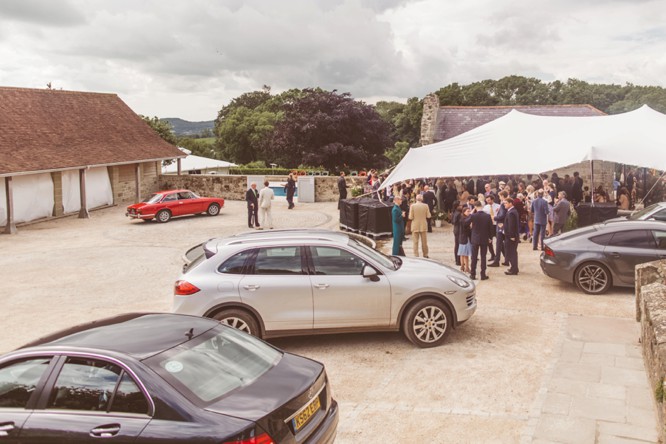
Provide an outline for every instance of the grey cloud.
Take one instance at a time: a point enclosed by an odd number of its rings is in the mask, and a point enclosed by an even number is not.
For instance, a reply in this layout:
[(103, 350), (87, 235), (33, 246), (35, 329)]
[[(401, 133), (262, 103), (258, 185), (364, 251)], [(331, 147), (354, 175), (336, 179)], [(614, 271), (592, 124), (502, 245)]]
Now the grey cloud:
[(4, 0), (0, 2), (0, 15), (3, 21), (16, 20), (23, 22), (56, 27), (64, 27), (85, 24), (85, 16), (68, 1), (32, 0)]

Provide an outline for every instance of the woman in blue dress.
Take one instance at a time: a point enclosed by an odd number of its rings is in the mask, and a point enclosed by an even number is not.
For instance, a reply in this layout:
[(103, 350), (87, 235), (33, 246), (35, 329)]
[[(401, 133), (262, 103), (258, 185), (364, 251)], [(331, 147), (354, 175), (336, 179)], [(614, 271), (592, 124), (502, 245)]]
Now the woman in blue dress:
[(393, 202), (394, 200), (394, 205), (392, 209), (392, 224), (393, 240), (392, 255), (404, 255), (404, 252), (401, 252), (401, 247), (404, 236), (404, 214), (405, 214), (400, 206), (402, 202), (402, 198), (399, 196), (395, 196)]

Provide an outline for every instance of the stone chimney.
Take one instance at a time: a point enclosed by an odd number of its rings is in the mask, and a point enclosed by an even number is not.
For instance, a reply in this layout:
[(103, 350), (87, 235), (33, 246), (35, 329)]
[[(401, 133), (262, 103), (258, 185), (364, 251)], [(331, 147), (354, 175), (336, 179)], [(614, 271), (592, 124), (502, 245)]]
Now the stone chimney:
[(423, 101), (423, 111), (421, 125), (420, 146), (427, 145), (434, 143), (435, 132), (437, 123), (437, 116), (439, 109), (439, 97), (433, 93), (426, 96)]

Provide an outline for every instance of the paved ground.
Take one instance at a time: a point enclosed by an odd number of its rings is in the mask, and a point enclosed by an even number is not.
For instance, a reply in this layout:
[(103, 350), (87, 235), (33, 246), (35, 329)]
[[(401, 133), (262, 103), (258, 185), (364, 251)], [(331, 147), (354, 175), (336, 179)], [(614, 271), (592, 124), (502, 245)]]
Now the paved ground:
[[(648, 383), (638, 345), (639, 326), (634, 322), (632, 290), (614, 290), (607, 295), (592, 297), (578, 292), (571, 286), (545, 277), (538, 267), (538, 254), (523, 244), (519, 245), (521, 275), (505, 276), (502, 268), (490, 270), (490, 280), (478, 283), (478, 310), (474, 317), (451, 335), (447, 344), (434, 349), (418, 350), (397, 333), (324, 336), (281, 339), (272, 342), (278, 346), (325, 362), (341, 412), (338, 443), (377, 442), (551, 442), (598, 443), (655, 442), (657, 438), (652, 391)], [(229, 202), (219, 217), (191, 217), (162, 224), (126, 220), (122, 207), (92, 212), (89, 220), (69, 218), (19, 228), (17, 236), (0, 236), (0, 263), (3, 306), (0, 319), (5, 334), (0, 337), (0, 353), (51, 331), (96, 318), (129, 311), (169, 311), (173, 283), (182, 265), (181, 256), (185, 249), (208, 238), (242, 231), (246, 225), (244, 202)], [(291, 211), (280, 205), (275, 211), (275, 227), (336, 227), (336, 203), (301, 204)], [(431, 258), (448, 263), (453, 261), (451, 228), (445, 227), (430, 235)]]

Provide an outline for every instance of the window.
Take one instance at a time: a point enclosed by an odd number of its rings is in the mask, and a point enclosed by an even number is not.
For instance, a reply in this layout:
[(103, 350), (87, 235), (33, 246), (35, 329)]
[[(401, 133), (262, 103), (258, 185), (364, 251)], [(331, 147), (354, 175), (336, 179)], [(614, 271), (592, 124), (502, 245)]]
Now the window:
[(15, 361), (1, 368), (0, 369), (0, 408), (25, 408), (40, 379), (50, 362), (50, 358), (31, 358), (17, 362)]
[(654, 240), (650, 237), (648, 237), (648, 232), (645, 230), (632, 230), (628, 231), (615, 232), (609, 244), (611, 246), (636, 248), (655, 248)]
[(148, 412), (148, 404), (143, 394), (137, 385), (128, 373), (124, 372), (113, 398), (112, 405), (110, 410), (114, 412), (120, 412), (144, 414)]
[(259, 250), (255, 263), (254, 269), (254, 273), (258, 275), (286, 275), (303, 274), (301, 259), (301, 248), (298, 246), (291, 246), (289, 247), (281, 247), (263, 248)]
[(177, 200), (178, 198), (177, 194), (169, 194), (164, 197), (163, 202), (172, 202)]
[(247, 261), (255, 250), (248, 250), (236, 254), (228, 259), (222, 264), (219, 266), (218, 271), (222, 273), (231, 274), (243, 274)]
[(666, 231), (656, 231), (656, 230), (652, 232), (656, 242), (657, 248), (661, 250), (666, 250)]
[(658, 221), (666, 221), (666, 209), (659, 211), (651, 217)]
[(231, 328), (220, 327), (192, 341), (187, 342), (175, 348), (165, 351), (146, 361), (148, 365), (185, 396), (195, 401), (212, 402), (234, 390), (251, 384), (280, 361), (282, 353), (262, 341)]
[(148, 410), (146, 399), (134, 381), (117, 365), (99, 360), (85, 358), (69, 357), (61, 370), (49, 399), (48, 408), (55, 409), (95, 411), (106, 412), (110, 411), (146, 414)]
[(195, 196), (191, 195), (193, 194), (189, 192), (181, 192), (179, 193), (178, 194), (178, 198), (182, 200), (187, 199), (191, 199), (195, 197)]
[(310, 248), (312, 259), (315, 269), (315, 274), (320, 275), (354, 275), (361, 276), (365, 262), (356, 256), (344, 250), (338, 248), (314, 246)]
[(590, 238), (590, 242), (591, 241), (599, 245), (605, 246), (609, 244), (610, 241), (613, 236), (613, 233), (608, 233), (606, 234), (598, 235)]

